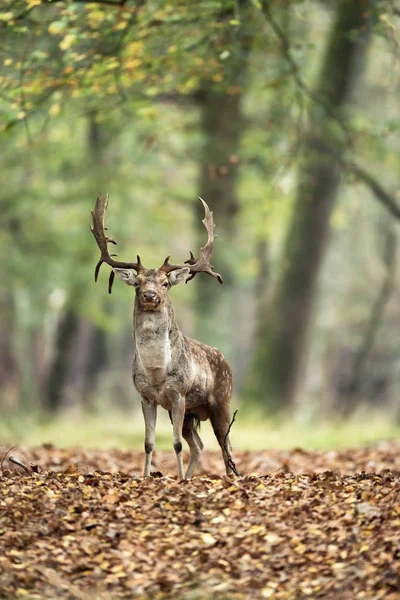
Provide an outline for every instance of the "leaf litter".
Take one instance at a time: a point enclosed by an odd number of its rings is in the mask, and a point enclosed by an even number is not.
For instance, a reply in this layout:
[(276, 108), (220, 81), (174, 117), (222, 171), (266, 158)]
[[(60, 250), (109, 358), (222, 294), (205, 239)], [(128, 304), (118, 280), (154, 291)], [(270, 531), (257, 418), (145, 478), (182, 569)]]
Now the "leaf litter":
[(374, 447), (336, 452), (276, 451), (235, 453), (235, 461), (241, 477), (222, 476), (223, 466), (219, 453), (205, 453), (198, 476), (190, 481), (177, 481), (173, 452), (157, 452), (153, 461), (154, 477), (144, 480), (139, 477), (143, 453), (112, 450), (59, 449), (51, 446), (12, 449), (17, 461), (30, 467), (30, 473), (4, 459), (0, 476), (0, 599), (74, 598), (81, 600), (118, 598), (231, 599), (253, 598), (300, 599), (304, 598), (400, 600), (400, 443), (383, 443)]

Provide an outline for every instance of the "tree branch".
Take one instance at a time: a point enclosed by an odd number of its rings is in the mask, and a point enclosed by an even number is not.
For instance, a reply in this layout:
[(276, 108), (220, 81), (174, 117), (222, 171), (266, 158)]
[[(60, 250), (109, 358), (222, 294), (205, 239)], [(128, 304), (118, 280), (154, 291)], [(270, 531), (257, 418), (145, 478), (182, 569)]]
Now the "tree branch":
[(290, 68), (297, 87), (302, 93), (310, 98), (314, 102), (320, 105), (331, 118), (338, 123), (345, 134), (348, 142), (351, 142), (351, 133), (347, 125), (337, 114), (327, 100), (311, 90), (301, 77), (301, 69), (293, 57), (291, 51), (290, 44), (285, 34), (273, 16), (269, 4), (269, 0), (262, 0), (261, 5), (262, 11), (275, 35), (281, 43), (283, 54)]
[(375, 196), (383, 205), (396, 219), (400, 219), (400, 207), (395, 200), (381, 185), (373, 176), (360, 166), (352, 162), (347, 162), (343, 161), (346, 169), (352, 172), (372, 191)]
[(316, 148), (321, 151), (332, 156), (346, 171), (354, 173), (371, 191), (374, 195), (383, 205), (389, 212), (391, 215), (400, 220), (400, 207), (393, 196), (386, 190), (382, 186), (375, 177), (368, 172), (362, 167), (352, 160), (348, 161), (344, 159), (333, 149), (330, 146), (319, 139), (314, 138), (313, 142)]
[(386, 271), (381, 288), (371, 310), (363, 340), (358, 350), (355, 361), (352, 384), (352, 393), (355, 394), (362, 392), (362, 386), (367, 366), (367, 362), (375, 343), (379, 328), (383, 320), (386, 307), (395, 286), (395, 276), (397, 261), (397, 239), (395, 231), (389, 226), (385, 239), (385, 244), (383, 260), (386, 267)]

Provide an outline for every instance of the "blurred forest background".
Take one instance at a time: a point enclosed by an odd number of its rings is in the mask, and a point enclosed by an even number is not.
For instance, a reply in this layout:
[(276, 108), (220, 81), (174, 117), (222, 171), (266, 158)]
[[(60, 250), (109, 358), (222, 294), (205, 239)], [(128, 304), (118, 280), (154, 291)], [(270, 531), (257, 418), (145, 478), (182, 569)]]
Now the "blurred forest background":
[[(196, 2), (145, 0), (3, 0), (0, 15), (0, 182), (0, 246), (2, 259), (0, 334), (1, 435), (6, 439), (23, 438), (40, 422), (56, 419), (55, 441), (72, 434), (77, 422), (61, 427), (59, 416), (72, 411), (88, 424), (100, 419), (99, 436), (104, 437), (115, 413), (120, 415), (130, 441), (131, 420), (142, 427), (131, 379), (132, 335), (131, 328), (132, 290), (115, 282), (112, 296), (108, 296), (106, 267), (95, 286), (92, 276), (99, 252), (90, 231), (90, 212), (100, 191), (111, 194), (106, 224), (118, 243), (119, 259), (133, 260), (139, 252), (146, 267), (158, 267), (168, 253), (176, 263), (187, 259), (205, 241), (200, 195), (213, 210), (218, 234), (212, 262), (225, 279), (223, 287), (204, 275), (171, 292), (182, 331), (222, 350), (233, 368), (235, 383), (234, 407), (239, 406), (238, 431), (256, 413), (261, 443), (271, 445), (267, 424), (277, 418), (294, 422), (289, 444), (299, 444), (300, 428), (352, 419), (372, 429), (382, 419), (388, 424), (382, 435), (396, 434), (400, 423), (400, 384), (398, 222), (400, 215), (400, 29), (400, 5), (393, 0), (200, 0)], [(251, 445), (250, 426), (244, 444)]]

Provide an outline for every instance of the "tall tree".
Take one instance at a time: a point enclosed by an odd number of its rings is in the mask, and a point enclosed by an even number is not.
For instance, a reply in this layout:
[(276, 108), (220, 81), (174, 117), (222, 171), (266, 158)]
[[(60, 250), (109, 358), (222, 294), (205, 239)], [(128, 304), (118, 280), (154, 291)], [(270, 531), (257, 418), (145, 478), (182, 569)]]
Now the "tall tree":
[[(245, 128), (245, 122), (242, 105), (248, 65), (248, 57), (254, 34), (254, 14), (252, 4), (247, 0), (241, 0), (235, 5), (226, 5), (217, 17), (220, 21), (232, 20), (240, 25), (233, 40), (231, 32), (225, 32), (221, 45), (226, 48), (221, 55), (227, 57), (224, 69), (224, 80), (217, 85), (211, 81), (204, 81), (198, 96), (201, 103), (201, 128), (204, 140), (200, 165), (199, 195), (205, 199), (213, 211), (218, 233), (223, 243), (216, 243), (214, 260), (224, 278), (224, 290), (218, 290), (211, 278), (205, 278), (197, 285), (196, 304), (198, 317), (197, 330), (210, 345), (220, 343), (221, 337), (226, 340), (224, 351), (228, 352), (232, 344), (226, 324), (228, 320), (224, 316), (227, 312), (231, 314), (234, 306), (234, 266), (232, 249), (236, 232), (236, 218), (239, 208), (238, 185), (241, 135)], [(196, 222), (200, 244), (204, 244), (204, 230), (200, 222), (203, 217), (201, 204), (196, 202)]]
[(281, 262), (281, 274), (270, 302), (266, 304), (260, 314), (258, 345), (249, 382), (249, 391), (271, 409), (277, 411), (287, 407), (293, 402), (307, 354), (306, 336), (310, 321), (320, 268), (328, 242), (330, 218), (339, 187), (343, 164), (341, 160), (346, 144), (344, 110), (356, 88), (361, 75), (371, 34), (371, 12), (376, 2), (372, 0), (341, 0), (337, 6), (335, 19), (323, 60), (310, 114), (310, 125), (301, 148), (303, 158), (299, 170), (297, 191), (294, 209)]
[[(202, 94), (201, 122), (204, 138), (203, 153), (201, 162), (199, 188), (200, 194), (213, 210), (219, 239), (216, 244), (214, 262), (224, 277), (224, 288), (220, 290), (211, 278), (199, 279), (196, 292), (196, 304), (198, 311), (198, 329), (202, 331), (203, 339), (215, 345), (221, 336), (220, 325), (227, 321), (217, 318), (222, 304), (231, 303), (234, 278), (232, 259), (226, 249), (232, 247), (232, 242), (235, 236), (235, 219), (239, 206), (237, 185), (238, 179), (239, 147), (241, 134), (244, 124), (241, 106), (242, 96), (240, 90), (232, 94), (207, 87)], [(201, 213), (202, 205), (196, 203), (196, 222), (200, 244), (204, 245), (204, 229), (201, 224), (201, 219), (205, 216)]]

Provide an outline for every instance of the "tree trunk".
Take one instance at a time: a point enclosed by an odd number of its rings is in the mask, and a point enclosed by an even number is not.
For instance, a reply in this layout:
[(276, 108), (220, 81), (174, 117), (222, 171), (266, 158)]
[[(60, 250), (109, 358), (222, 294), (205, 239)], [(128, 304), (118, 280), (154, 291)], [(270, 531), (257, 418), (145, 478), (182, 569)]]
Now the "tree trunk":
[[(104, 367), (106, 360), (106, 335), (104, 331), (79, 315), (79, 299), (82, 292), (78, 289), (71, 288), (69, 292), (69, 298), (59, 322), (55, 340), (54, 355), (53, 362), (50, 368), (45, 395), (47, 409), (51, 412), (55, 412), (64, 407), (78, 403), (87, 408), (91, 408), (91, 398), (97, 382), (97, 377)], [(98, 170), (104, 163), (105, 132), (96, 121), (96, 113), (89, 113), (87, 139), (93, 169)]]
[(13, 295), (10, 291), (4, 290), (0, 297), (0, 312), (1, 316), (0, 327), (0, 387), (2, 391), (0, 401), (0, 405), (3, 410), (9, 407), (15, 410), (19, 408), (18, 404), (18, 393), (20, 385), (20, 381), (18, 362), (14, 349), (15, 321), (15, 303)]
[(73, 360), (74, 352), (74, 342), (79, 325), (79, 318), (71, 308), (67, 306), (65, 312), (61, 317), (58, 326), (55, 341), (52, 364), (49, 372), (45, 394), (45, 408), (51, 413), (57, 412), (64, 405), (65, 393), (65, 386), (71, 371), (69, 367), (69, 362)]
[[(329, 222), (340, 182), (341, 170), (340, 158), (344, 148), (343, 132), (335, 117), (344, 118), (340, 113), (354, 91), (362, 71), (371, 31), (368, 11), (374, 6), (374, 0), (341, 0), (323, 61), (315, 98), (319, 101), (313, 104), (310, 128), (302, 147), (303, 160), (300, 169), (296, 200), (282, 260), (282, 272), (270, 304), (266, 305), (260, 315), (258, 344), (249, 385), (249, 393), (272, 411), (282, 410), (293, 403), (306, 357), (306, 335), (310, 320), (320, 267), (328, 242)], [(333, 153), (329, 155), (321, 151), (322, 146), (328, 146)]]
[[(196, 305), (198, 321), (196, 335), (209, 344), (221, 346), (221, 338), (224, 352), (229, 351), (229, 332), (226, 327), (226, 318), (221, 318), (221, 311), (229, 311), (228, 307), (232, 306), (234, 283), (234, 259), (235, 219), (239, 205), (237, 190), (240, 138), (244, 124), (241, 107), (242, 95), (239, 91), (233, 94), (206, 88), (202, 95), (202, 129), (205, 137), (199, 187), (199, 194), (207, 203), (213, 212), (218, 236), (215, 243), (212, 261), (217, 271), (223, 276), (224, 284), (221, 288), (212, 277), (200, 276), (196, 277)], [(198, 247), (203, 246), (206, 240), (206, 233), (201, 221), (204, 217), (204, 210), (199, 201), (196, 205), (196, 226), (198, 230)]]

